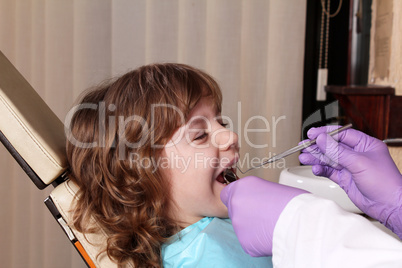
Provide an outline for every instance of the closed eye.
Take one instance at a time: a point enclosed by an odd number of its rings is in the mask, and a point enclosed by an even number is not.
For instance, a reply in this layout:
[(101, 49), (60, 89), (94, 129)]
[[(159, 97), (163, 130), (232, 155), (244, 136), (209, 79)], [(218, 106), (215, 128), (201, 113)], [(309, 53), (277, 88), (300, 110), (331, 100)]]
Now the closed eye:
[(207, 137), (209, 135), (205, 132), (195, 138), (194, 140), (201, 140)]

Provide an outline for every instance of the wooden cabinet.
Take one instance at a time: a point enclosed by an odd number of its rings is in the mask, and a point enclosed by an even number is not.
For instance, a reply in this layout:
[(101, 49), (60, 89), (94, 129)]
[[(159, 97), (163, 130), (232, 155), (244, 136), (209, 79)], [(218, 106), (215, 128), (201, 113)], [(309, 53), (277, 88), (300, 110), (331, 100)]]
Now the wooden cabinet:
[(354, 128), (362, 131), (381, 140), (395, 138), (402, 138), (402, 96), (395, 96), (395, 88), (383, 86), (370, 85), (366, 86), (326, 86), (325, 88), (326, 92), (333, 94), (338, 101), (345, 114), (347, 123), (352, 123)]

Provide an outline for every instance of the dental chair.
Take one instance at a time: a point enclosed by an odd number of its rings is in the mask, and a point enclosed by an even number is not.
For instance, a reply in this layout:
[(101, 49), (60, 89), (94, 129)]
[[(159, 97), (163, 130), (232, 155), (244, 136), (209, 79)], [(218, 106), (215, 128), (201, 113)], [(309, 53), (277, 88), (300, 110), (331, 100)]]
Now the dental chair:
[[(71, 213), (73, 202), (79, 198), (77, 194), (78, 186), (68, 179), (69, 169), (65, 149), (64, 125), (0, 50), (0, 140), (33, 182), (40, 190), (52, 185), (54, 189), (44, 202), (73, 245), (86, 263), (88, 267), (118, 267), (115, 263), (111, 260), (103, 250), (106, 245), (107, 236), (104, 232), (85, 234), (78, 232), (71, 224)], [(96, 224), (95, 221), (89, 224)]]

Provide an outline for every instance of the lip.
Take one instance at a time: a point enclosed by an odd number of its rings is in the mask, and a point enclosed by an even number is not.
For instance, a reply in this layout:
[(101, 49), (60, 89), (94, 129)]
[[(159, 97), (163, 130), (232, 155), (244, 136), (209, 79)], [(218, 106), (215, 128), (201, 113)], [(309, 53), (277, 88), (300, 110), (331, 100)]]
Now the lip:
[(220, 169), (218, 174), (215, 178), (216, 181), (220, 181), (218, 179), (219, 176), (222, 176), (223, 178), (223, 174), (225, 170), (230, 169), (235, 175), (236, 173), (236, 168), (235, 166), (236, 164), (239, 160), (239, 155), (240, 154), (236, 153), (233, 159), (226, 165), (221, 169)]
[(235, 168), (235, 166), (239, 160), (239, 154), (237, 153), (235, 153), (235, 155), (233, 159), (226, 165), (222, 171), (226, 170), (224, 169)]
[(234, 172), (236, 169), (235, 164), (239, 161), (239, 157), (238, 154), (235, 154), (235, 156), (227, 165), (223, 166), (224, 167), (220, 170), (219, 174), (220, 174), (227, 169), (232, 169)]

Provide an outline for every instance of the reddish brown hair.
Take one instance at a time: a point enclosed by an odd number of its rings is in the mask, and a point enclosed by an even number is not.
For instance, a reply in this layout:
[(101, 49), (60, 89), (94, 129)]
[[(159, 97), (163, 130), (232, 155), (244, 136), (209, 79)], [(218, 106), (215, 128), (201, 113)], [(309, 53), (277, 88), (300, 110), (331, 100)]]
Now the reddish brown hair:
[(201, 71), (186, 65), (169, 63), (143, 66), (122, 76), (114, 81), (89, 92), (83, 98), (73, 115), (67, 135), (67, 154), (71, 169), (71, 179), (80, 186), (79, 199), (74, 208), (74, 226), (83, 233), (96, 232), (96, 228), (87, 224), (92, 217), (108, 235), (106, 253), (121, 266), (131, 262), (136, 267), (161, 267), (161, 245), (178, 230), (178, 226), (168, 215), (170, 201), (169, 196), (169, 186), (158, 167), (141, 165), (140, 161), (134, 161), (131, 155), (136, 154), (137, 159), (157, 160), (161, 155), (161, 151), (177, 129), (184, 123), (178, 110), (183, 114), (185, 121), (192, 109), (202, 97), (208, 96), (212, 98), (220, 112), (222, 97), (219, 87), (212, 77)]

